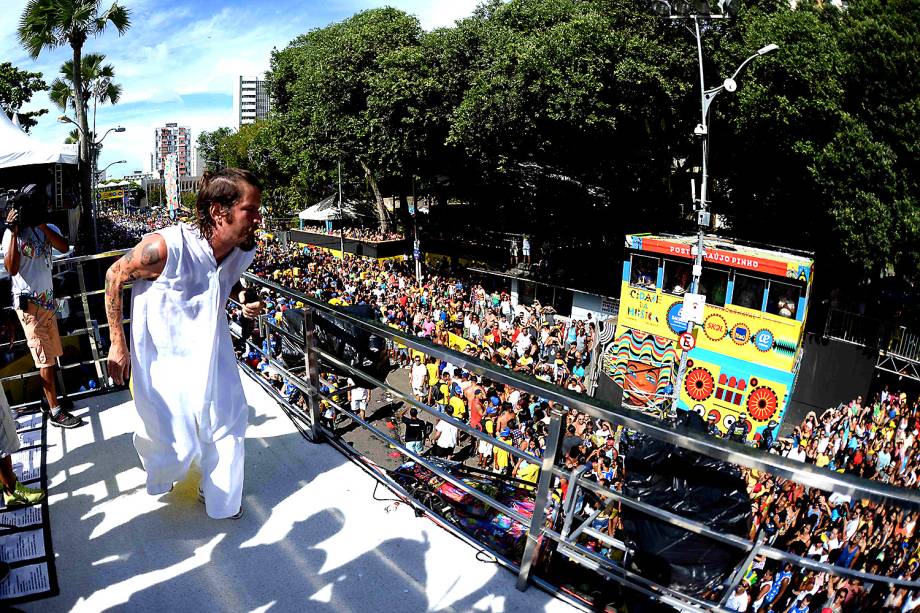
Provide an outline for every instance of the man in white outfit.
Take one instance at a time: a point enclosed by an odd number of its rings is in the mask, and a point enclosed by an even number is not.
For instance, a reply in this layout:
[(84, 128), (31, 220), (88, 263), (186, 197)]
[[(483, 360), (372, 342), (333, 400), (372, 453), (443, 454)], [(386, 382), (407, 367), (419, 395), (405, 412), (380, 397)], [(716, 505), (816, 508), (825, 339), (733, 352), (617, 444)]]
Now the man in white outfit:
[[(141, 242), (112, 265), (106, 275), (105, 304), (112, 342), (108, 357), (108, 373), (118, 385), (130, 379), (134, 400), (141, 424), (134, 436), (135, 447), (147, 473), (147, 492), (152, 495), (166, 494), (185, 474), (199, 453), (203, 480), (200, 489), (209, 516), (216, 519), (240, 517), (244, 468), (244, 440), (248, 412), (229, 331), (225, 307), (231, 293), (243, 304), (243, 316), (253, 318), (262, 310), (260, 301), (247, 302), (239, 277), (254, 259), (257, 229), (261, 222), (259, 181), (251, 172), (231, 167), (203, 177), (197, 197), (194, 226), (183, 223), (146, 235)], [(131, 350), (129, 354), (123, 329), (122, 291), (125, 284), (133, 281), (131, 308)]]

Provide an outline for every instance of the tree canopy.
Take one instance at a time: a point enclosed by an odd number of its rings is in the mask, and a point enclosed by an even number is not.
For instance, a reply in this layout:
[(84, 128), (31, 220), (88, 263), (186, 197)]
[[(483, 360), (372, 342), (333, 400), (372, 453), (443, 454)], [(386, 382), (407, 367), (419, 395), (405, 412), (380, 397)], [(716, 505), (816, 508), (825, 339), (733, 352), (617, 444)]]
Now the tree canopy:
[(42, 77), (42, 73), (18, 69), (9, 62), (1, 62), (0, 67), (0, 107), (11, 119), (13, 113), (17, 113), (22, 127), (26, 132), (37, 123), (36, 118), (47, 113), (47, 109), (42, 109), (26, 112), (21, 111), (22, 106), (30, 101), (35, 92), (47, 91), (48, 87)]
[[(394, 223), (382, 209), (382, 196), (406, 197), (413, 189), (440, 204), (455, 198), (471, 204), (464, 211), (467, 232), (482, 226), (577, 240), (580, 245), (619, 245), (626, 231), (684, 231), (689, 229), (690, 180), (700, 167), (699, 143), (691, 135), (701, 113), (695, 38), (686, 21), (662, 19), (631, 0), (490, 0), (452, 27), (424, 32), (415, 17), (390, 8), (360, 12), (349, 19), (307, 32), (273, 53), (269, 76), (274, 106), (268, 118), (233, 136), (219, 158), (247, 164), (265, 175), (271, 190), (311, 201), (332, 193), (340, 161), (345, 188), (351, 195), (377, 201), (380, 225)], [(730, 236), (817, 251), (820, 272), (829, 280), (871, 279), (886, 273), (915, 275), (920, 254), (917, 163), (920, 138), (917, 42), (920, 38), (920, 5), (910, 0), (852, 0), (843, 11), (830, 3), (752, 0), (743, 4), (735, 18), (702, 24), (706, 87), (718, 86), (746, 58), (768, 43), (780, 45), (778, 52), (756, 59), (740, 77), (738, 91), (721, 95), (710, 110), (712, 209), (728, 219)]]

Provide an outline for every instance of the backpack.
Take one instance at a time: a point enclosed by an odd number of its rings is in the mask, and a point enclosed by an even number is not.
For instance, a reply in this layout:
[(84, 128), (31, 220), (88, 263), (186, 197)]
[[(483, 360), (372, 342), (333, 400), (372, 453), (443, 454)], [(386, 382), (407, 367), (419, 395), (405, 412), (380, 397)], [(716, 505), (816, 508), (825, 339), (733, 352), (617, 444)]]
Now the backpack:
[(440, 383), (439, 383), (432, 387), (432, 399), (437, 402), (444, 401), (444, 395)]

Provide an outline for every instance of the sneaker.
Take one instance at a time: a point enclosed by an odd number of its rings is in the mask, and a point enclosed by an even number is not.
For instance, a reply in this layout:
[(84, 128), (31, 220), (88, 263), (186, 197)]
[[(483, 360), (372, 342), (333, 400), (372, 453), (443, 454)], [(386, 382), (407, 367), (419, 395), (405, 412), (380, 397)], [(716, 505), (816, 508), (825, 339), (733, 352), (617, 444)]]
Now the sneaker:
[[(59, 406), (64, 410), (68, 412), (74, 410), (74, 405), (72, 400), (68, 397), (62, 397), (59, 401)], [(43, 413), (48, 413), (49, 409), (48, 402), (44, 395), (42, 395), (40, 401), (40, 408)]]
[(76, 428), (85, 425), (85, 422), (81, 419), (76, 417), (69, 413), (66, 409), (62, 408), (56, 416), (51, 416), (49, 413), (49, 420), (52, 425), (63, 428)]
[(21, 506), (34, 504), (43, 501), (46, 495), (44, 491), (40, 489), (34, 489), (27, 487), (18, 481), (13, 492), (4, 492), (4, 502), (7, 507)]

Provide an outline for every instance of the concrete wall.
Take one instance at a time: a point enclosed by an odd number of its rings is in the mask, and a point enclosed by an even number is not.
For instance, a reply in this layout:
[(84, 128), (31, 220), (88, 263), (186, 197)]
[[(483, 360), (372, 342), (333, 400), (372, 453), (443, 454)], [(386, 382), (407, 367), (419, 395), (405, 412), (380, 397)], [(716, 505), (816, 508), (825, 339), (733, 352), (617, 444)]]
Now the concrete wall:
[(615, 302), (608, 298), (592, 294), (584, 293), (575, 291), (573, 294), (573, 300), (571, 314), (572, 319), (586, 319), (589, 312), (596, 321), (604, 320), (615, 316)]

